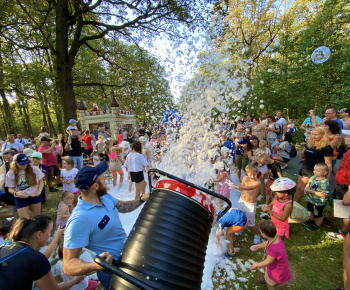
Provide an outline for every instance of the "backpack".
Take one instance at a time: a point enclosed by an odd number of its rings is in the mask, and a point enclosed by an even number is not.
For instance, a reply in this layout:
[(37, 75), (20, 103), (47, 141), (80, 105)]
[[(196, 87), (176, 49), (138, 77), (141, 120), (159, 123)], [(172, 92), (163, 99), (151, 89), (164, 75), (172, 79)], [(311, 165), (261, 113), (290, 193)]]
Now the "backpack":
[(14, 257), (19, 254), (26, 252), (28, 252), (29, 253), (34, 251), (35, 250), (30, 247), (25, 247), (27, 248), (23, 248), (13, 253), (8, 255), (1, 258), (0, 259), (0, 270), (2, 267), (2, 263)]
[(285, 152), (289, 154), (290, 158), (295, 158), (297, 156), (297, 152), (295, 146), (293, 145), (291, 145), (291, 149), (289, 153), (287, 150), (284, 150)]
[(337, 158), (337, 159), (341, 160), (346, 152), (347, 150), (347, 148), (345, 144), (343, 143), (341, 143), (341, 144), (337, 150), (338, 153)]
[(294, 145), (292, 145), (291, 148), (290, 152), (289, 153), (289, 154), (291, 158), (295, 158), (297, 155), (297, 151)]

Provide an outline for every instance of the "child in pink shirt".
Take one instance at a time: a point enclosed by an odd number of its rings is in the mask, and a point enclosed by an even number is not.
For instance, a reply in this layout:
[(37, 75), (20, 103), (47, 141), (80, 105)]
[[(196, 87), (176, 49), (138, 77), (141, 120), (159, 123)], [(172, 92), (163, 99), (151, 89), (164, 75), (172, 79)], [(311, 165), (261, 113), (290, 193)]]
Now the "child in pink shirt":
[(261, 220), (258, 225), (261, 232), (262, 236), (269, 241), (256, 245), (251, 246), (251, 251), (256, 251), (260, 249), (265, 249), (264, 257), (262, 262), (250, 266), (250, 270), (255, 270), (259, 268), (266, 267), (265, 273), (265, 277), (259, 277), (259, 282), (264, 284), (268, 284), (268, 289), (276, 289), (276, 284), (283, 284), (292, 278), (288, 262), (288, 258), (284, 244), (282, 240), (277, 236), (277, 232), (276, 228), (272, 222), (268, 220)]
[(271, 203), (262, 207), (262, 210), (267, 212), (270, 214), (271, 220), (277, 229), (277, 234), (283, 241), (286, 236), (286, 238), (289, 238), (289, 226), (288, 219), (292, 212), (293, 208), (293, 204), (289, 196), (294, 194), (296, 190), (296, 186), (295, 182), (290, 179), (282, 177), (275, 180), (271, 186), (271, 190), (276, 194), (276, 196)]

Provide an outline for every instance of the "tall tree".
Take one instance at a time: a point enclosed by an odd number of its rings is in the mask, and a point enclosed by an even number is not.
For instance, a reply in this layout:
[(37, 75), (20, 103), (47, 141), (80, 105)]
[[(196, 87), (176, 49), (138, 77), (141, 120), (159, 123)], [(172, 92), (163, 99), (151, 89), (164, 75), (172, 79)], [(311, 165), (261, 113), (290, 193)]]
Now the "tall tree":
[(201, 12), (201, 5), (189, 0), (168, 0), (156, 1), (142, 0), (138, 1), (130, 0), (118, 1), (105, 0), (91, 1), (75, 0), (71, 1), (65, 0), (37, 1), (27, 0), (16, 0), (17, 5), (23, 10), (30, 33), (40, 33), (43, 39), (42, 44), (48, 46), (55, 58), (55, 68), (57, 73), (58, 89), (63, 107), (65, 124), (67, 125), (70, 118), (75, 118), (77, 106), (74, 89), (74, 68), (77, 55), (83, 46), (87, 47), (101, 57), (105, 56), (104, 50), (93, 46), (93, 41), (111, 36), (111, 33), (117, 33), (118, 37), (126, 41), (138, 43), (141, 37), (146, 38), (153, 34), (164, 32), (176, 37), (179, 31), (175, 24), (179, 21), (195, 26), (195, 21)]

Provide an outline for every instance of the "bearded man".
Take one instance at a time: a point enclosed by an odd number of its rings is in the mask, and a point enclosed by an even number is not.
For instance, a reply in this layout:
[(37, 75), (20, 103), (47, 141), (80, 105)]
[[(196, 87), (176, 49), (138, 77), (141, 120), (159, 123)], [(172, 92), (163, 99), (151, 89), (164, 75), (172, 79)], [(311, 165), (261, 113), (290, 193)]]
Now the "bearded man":
[(111, 272), (101, 271), (105, 270), (95, 262), (85, 262), (79, 258), (82, 248), (87, 248), (106, 260), (108, 263), (112, 263), (114, 259), (117, 260), (127, 237), (119, 218), (119, 212), (124, 213), (133, 211), (149, 198), (149, 193), (142, 196), (138, 200), (124, 201), (119, 200), (110, 195), (107, 191), (104, 174), (108, 167), (107, 163), (103, 161), (95, 167), (86, 166), (81, 169), (76, 176), (74, 182), (76, 187), (81, 190), (81, 195), (78, 199), (78, 203), (71, 215), (67, 223), (64, 235), (63, 262), (64, 271), (66, 275), (73, 276), (89, 275), (97, 271), (98, 278), (103, 285), (108, 290), (112, 276)]

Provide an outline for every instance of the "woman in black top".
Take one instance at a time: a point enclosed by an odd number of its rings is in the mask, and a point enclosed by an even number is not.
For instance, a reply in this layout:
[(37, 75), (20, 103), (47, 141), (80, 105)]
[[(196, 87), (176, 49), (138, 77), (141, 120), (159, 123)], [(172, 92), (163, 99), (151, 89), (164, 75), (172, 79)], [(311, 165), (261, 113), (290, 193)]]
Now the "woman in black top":
[(332, 168), (333, 150), (330, 145), (329, 139), (324, 128), (322, 127), (318, 127), (313, 130), (311, 135), (302, 151), (300, 150), (301, 148), (299, 144), (295, 146), (299, 156), (303, 159), (302, 167), (299, 173), (298, 180), (297, 188), (295, 196), (295, 201), (299, 202), (303, 196), (304, 190), (308, 182), (310, 177), (314, 175), (313, 171), (314, 167), (317, 163), (325, 163), (328, 168), (328, 174), (327, 178), (330, 179), (332, 172)]
[(14, 243), (2, 248), (0, 254), (1, 258), (12, 254), (21, 250), (26, 249), (13, 257), (4, 262), (0, 268), (0, 289), (32, 289), (33, 280), (40, 290), (45, 289), (49, 290), (64, 289), (69, 289), (82, 281), (83, 277), (74, 277), (71, 281), (58, 285), (57, 284), (51, 271), (51, 266), (45, 255), (38, 251), (42, 247), (46, 245), (51, 233), (53, 227), (53, 223), (50, 217), (46, 216), (38, 216), (33, 219), (19, 218), (15, 223), (10, 233), (10, 238)]

